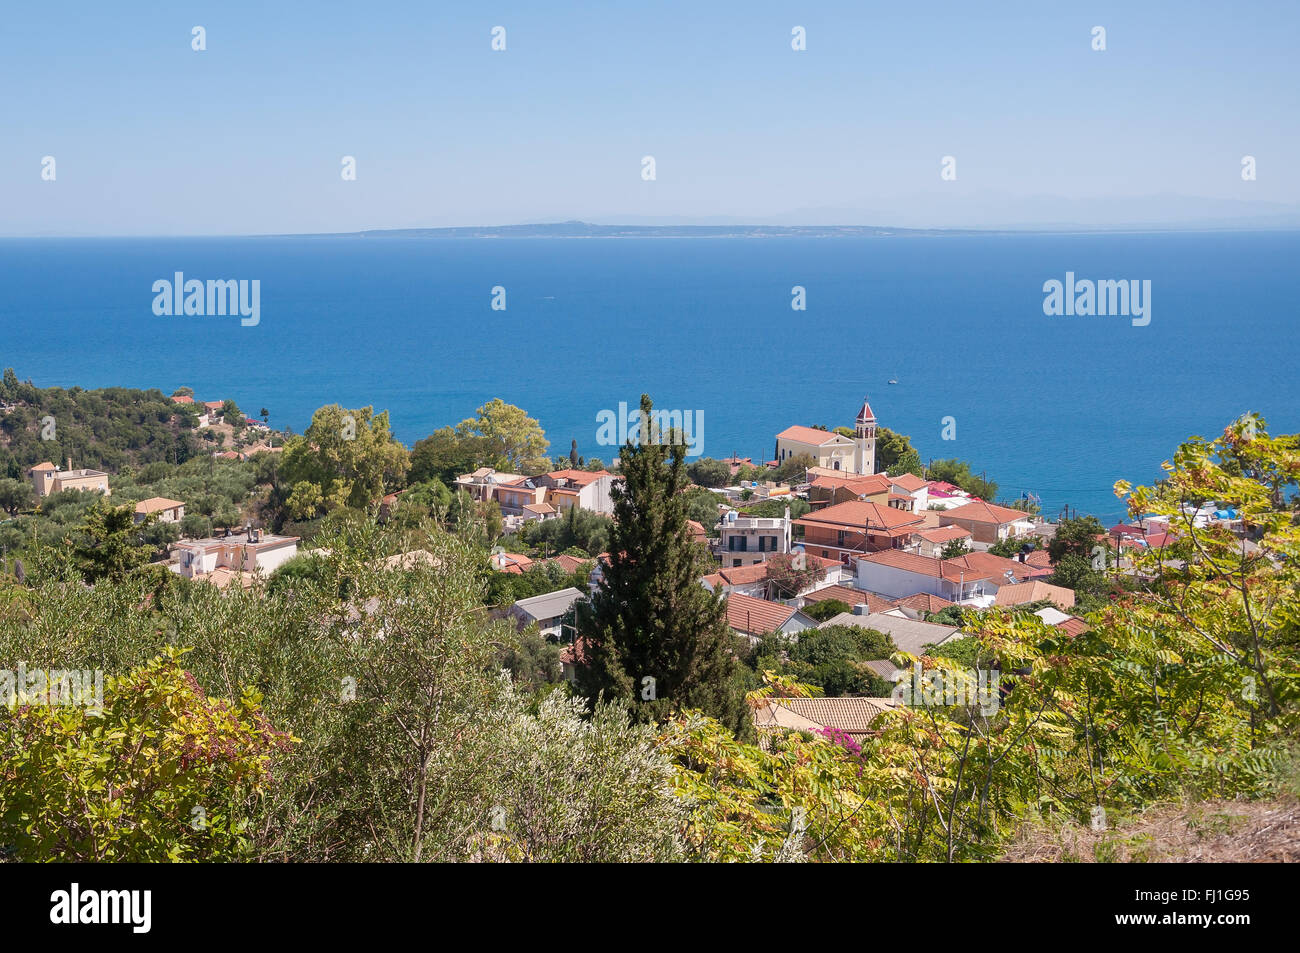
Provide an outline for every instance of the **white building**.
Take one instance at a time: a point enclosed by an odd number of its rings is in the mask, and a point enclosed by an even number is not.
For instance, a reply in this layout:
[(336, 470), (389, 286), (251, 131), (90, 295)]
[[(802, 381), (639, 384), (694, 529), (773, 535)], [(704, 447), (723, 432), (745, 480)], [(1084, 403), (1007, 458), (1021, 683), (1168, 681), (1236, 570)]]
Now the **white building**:
[(178, 543), (175, 549), (181, 558), (173, 570), (188, 578), (199, 579), (219, 569), (228, 569), (238, 573), (267, 575), (297, 554), (298, 537), (274, 536), (252, 528), (245, 532), (223, 537), (212, 537)]
[(558, 591), (520, 600), (512, 605), (507, 611), (521, 629), (532, 623), (536, 623), (543, 637), (563, 642), (569, 640), (569, 633), (565, 633), (566, 619), (571, 627), (570, 615), (576, 602), (585, 596), (579, 589), (570, 587)]
[(712, 542), (713, 551), (725, 567), (735, 568), (763, 562), (770, 553), (790, 553), (792, 540), (792, 530), (789, 507), (786, 507), (784, 516), (766, 518), (742, 516), (733, 510), (726, 513), (719, 523), (720, 537)]

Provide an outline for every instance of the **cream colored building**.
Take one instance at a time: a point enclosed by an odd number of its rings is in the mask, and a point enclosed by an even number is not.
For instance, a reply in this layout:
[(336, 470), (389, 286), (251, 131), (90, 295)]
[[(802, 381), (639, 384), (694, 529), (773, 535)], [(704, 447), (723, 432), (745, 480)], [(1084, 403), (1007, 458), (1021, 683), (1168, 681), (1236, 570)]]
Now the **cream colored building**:
[(185, 504), (181, 501), (159, 497), (155, 497), (141, 501), (135, 505), (135, 522), (139, 523), (156, 513), (160, 522), (180, 522), (184, 517)]
[(855, 421), (855, 435), (852, 439), (839, 433), (798, 425), (789, 427), (777, 435), (775, 457), (778, 466), (795, 455), (806, 454), (813, 458), (815, 466), (834, 472), (861, 475), (875, 474), (876, 417), (865, 398)]
[(31, 468), (29, 472), (38, 498), (44, 498), (51, 494), (65, 490), (98, 491), (107, 496), (111, 495), (108, 474), (101, 471), (88, 469), (60, 469), (50, 462), (44, 462)]

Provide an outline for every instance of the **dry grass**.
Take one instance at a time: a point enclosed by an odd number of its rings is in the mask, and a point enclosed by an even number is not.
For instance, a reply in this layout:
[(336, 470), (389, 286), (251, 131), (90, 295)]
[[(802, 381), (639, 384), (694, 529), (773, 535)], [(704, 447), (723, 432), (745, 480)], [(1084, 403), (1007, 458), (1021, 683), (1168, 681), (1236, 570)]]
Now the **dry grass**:
[(1300, 801), (1290, 797), (1281, 800), (1210, 802), (1181, 805), (1158, 805), (1107, 830), (1095, 830), (1079, 824), (1054, 825), (1042, 824), (1024, 829), (1002, 858), (1005, 862), (1081, 863), (1110, 862), (1133, 863), (1156, 862), (1216, 863), (1227, 862), (1277, 862), (1300, 861)]

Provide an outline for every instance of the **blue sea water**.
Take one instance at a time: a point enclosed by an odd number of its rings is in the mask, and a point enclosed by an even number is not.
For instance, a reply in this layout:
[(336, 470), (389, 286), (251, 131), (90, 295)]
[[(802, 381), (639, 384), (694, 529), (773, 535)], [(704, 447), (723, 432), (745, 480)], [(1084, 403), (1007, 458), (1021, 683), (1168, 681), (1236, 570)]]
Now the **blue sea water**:
[[(999, 483), (1003, 499), (1036, 492), (1050, 515), (1066, 504), (1112, 519), (1122, 512), (1110, 489), (1116, 478), (1149, 483), (1183, 438), (1214, 435), (1244, 410), (1262, 413), (1275, 433), (1300, 430), (1296, 280), (1300, 232), (1259, 233), (1040, 234), (738, 239), (471, 239), (342, 237), (2, 240), (0, 248), (0, 363), (41, 386), (193, 387), (201, 399), (234, 398), (250, 416), (267, 406), (273, 424), (304, 430), (315, 407), (332, 402), (389, 410), (396, 435), (408, 445), (441, 425), (457, 423), (494, 396), (523, 407), (539, 418), (558, 455), (576, 438), (580, 454), (611, 459), (615, 448), (597, 445), (597, 414), (650, 393), (660, 408), (704, 412), (703, 454), (772, 457), (775, 434), (790, 424), (850, 425), (865, 393), (883, 425), (910, 435), (923, 457), (960, 457)], [(1151, 280), (1151, 324), (1136, 328), (1126, 317), (1047, 317), (1042, 283), (1069, 271), (1081, 278)], [(244, 328), (237, 317), (154, 316), (152, 284), (179, 271), (188, 278), (261, 280), (261, 323)], [(806, 287), (807, 311), (791, 310), (791, 288)], [(491, 310), (493, 286), (506, 288), (507, 311)], [(941, 440), (944, 417), (956, 418), (956, 440)]]

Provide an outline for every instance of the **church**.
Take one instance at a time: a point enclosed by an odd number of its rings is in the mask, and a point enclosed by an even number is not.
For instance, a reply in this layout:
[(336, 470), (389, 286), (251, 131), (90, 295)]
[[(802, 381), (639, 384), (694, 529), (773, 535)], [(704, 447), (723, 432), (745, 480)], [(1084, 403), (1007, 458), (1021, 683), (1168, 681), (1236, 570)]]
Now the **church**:
[(844, 472), (849, 475), (870, 475), (876, 473), (876, 418), (865, 397), (855, 423), (855, 436), (850, 438), (842, 434), (796, 424), (777, 434), (775, 460), (778, 466), (789, 458), (802, 454), (813, 456), (816, 466)]

